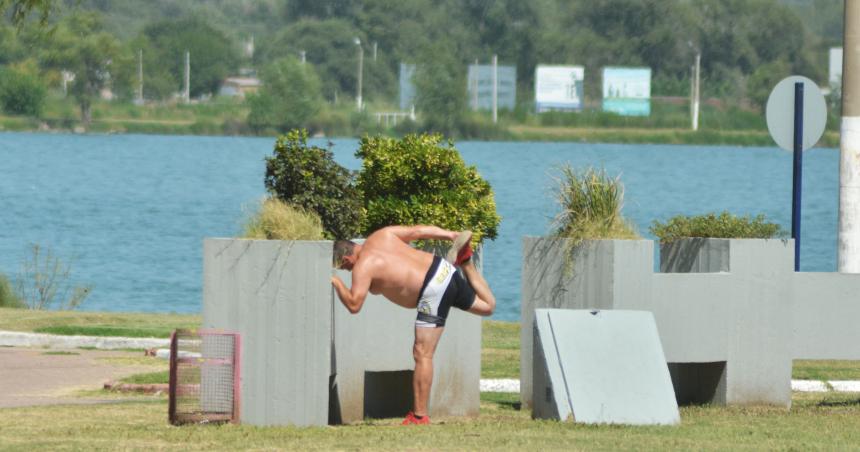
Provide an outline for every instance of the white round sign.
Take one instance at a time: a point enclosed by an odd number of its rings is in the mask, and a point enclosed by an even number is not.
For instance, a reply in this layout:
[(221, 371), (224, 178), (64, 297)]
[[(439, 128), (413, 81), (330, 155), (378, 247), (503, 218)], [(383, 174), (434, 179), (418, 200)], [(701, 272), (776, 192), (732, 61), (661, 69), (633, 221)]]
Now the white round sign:
[(818, 86), (811, 80), (802, 76), (789, 76), (778, 83), (771, 92), (766, 107), (766, 117), (768, 129), (772, 137), (779, 147), (793, 152), (794, 144), (794, 111), (795, 83), (799, 82), (803, 83), (804, 98), (803, 105), (803, 130), (802, 149), (806, 150), (814, 146), (822, 135), (825, 128), (827, 116), (825, 100)]

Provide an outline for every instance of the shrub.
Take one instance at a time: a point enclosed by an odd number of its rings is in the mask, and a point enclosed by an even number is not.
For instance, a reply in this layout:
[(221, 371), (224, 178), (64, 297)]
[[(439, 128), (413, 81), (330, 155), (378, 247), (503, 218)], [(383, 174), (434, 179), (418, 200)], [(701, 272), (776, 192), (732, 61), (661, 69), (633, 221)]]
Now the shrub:
[(307, 146), (307, 130), (294, 130), (278, 138), (274, 150), (274, 155), (266, 159), (266, 168), (265, 183), (267, 190), (273, 195), (288, 203), (317, 213), (322, 221), (325, 237), (331, 239), (348, 239), (356, 237), (361, 220), (361, 197), (354, 184), (354, 176), (350, 171), (336, 163), (330, 151), (314, 146)]
[(248, 220), (244, 226), (243, 237), (251, 239), (282, 240), (321, 240), (323, 236), (323, 229), (320, 217), (314, 212), (305, 211), (304, 209), (292, 206), (277, 198), (269, 197), (263, 201), (259, 209), (253, 217)]
[(767, 222), (762, 214), (752, 218), (748, 215), (741, 217), (736, 216), (724, 210), (721, 214), (709, 213), (704, 215), (692, 216), (680, 215), (670, 218), (665, 224), (655, 220), (650, 228), (651, 232), (665, 244), (683, 238), (697, 237), (720, 238), (760, 238), (764, 239), (785, 236), (785, 232), (778, 224)]
[(378, 137), (366, 137), (361, 140), (356, 156), (363, 159), (363, 166), (358, 178), (358, 187), (364, 194), (365, 217), (360, 230), (366, 235), (382, 227), (397, 224), (431, 224), (452, 230), (471, 229), (474, 233), (473, 239), (476, 243), (485, 238), (495, 239), (500, 219), (496, 209), (493, 193), (489, 183), (480, 176), (474, 166), (467, 166), (451, 142), (441, 146), (442, 135), (418, 135), (410, 134), (401, 139)]
[(60, 309), (69, 310), (77, 308), (91, 293), (92, 287), (88, 285), (82, 286), (72, 286), (71, 281), (71, 265), (65, 263), (49, 249), (34, 244), (31, 248), (31, 255), (23, 263), (21, 273), (16, 283), (16, 292), (22, 299), (28, 308), (35, 310), (49, 309), (56, 306)]
[(0, 274), (0, 307), (15, 308), (26, 308), (27, 306), (13, 290), (9, 281), (5, 275)]
[(18, 70), (7, 69), (0, 71), (0, 107), (9, 114), (39, 117), (43, 109), (46, 95), (46, 88), (36, 75), (26, 73)]
[(556, 236), (572, 239), (571, 245), (575, 246), (587, 239), (635, 239), (639, 237), (631, 223), (623, 217), (622, 213), (624, 189), (619, 177), (612, 178), (608, 176), (605, 170), (586, 169), (578, 172), (568, 165), (564, 165), (559, 168), (560, 175), (556, 181), (556, 196), (560, 209), (553, 221)]

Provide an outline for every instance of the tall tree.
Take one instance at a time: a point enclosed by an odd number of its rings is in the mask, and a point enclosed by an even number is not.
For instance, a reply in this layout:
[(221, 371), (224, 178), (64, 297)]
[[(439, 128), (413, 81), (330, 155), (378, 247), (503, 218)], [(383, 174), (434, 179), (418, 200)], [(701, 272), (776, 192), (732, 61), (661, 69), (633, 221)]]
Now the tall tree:
[[(150, 42), (150, 47), (156, 54), (161, 66), (167, 68), (177, 82), (184, 80), (186, 52), (190, 52), (191, 78), (190, 95), (194, 97), (217, 92), (223, 79), (237, 70), (239, 59), (237, 49), (225, 34), (204, 21), (194, 18), (190, 19), (164, 21), (151, 24), (144, 29), (143, 33)], [(177, 84), (176, 91), (182, 87)]]
[(8, 15), (11, 22), (16, 25), (20, 25), (33, 11), (38, 11), (39, 16), (42, 24), (46, 23), (54, 7), (55, 0), (0, 0), (0, 16)]
[(309, 119), (317, 112), (322, 101), (319, 80), (311, 64), (302, 64), (295, 58), (284, 58), (276, 61), (262, 70), (261, 77), (264, 84), (259, 93), (254, 95), (250, 95), (248, 99), (251, 109), (248, 119), (249, 124), (256, 130), (261, 131), (272, 129), (284, 132), (291, 129), (306, 127)]
[(100, 17), (94, 13), (76, 12), (62, 19), (56, 32), (51, 35), (49, 49), (46, 55), (46, 63), (51, 67), (74, 74), (74, 79), (69, 87), (69, 92), (76, 100), (80, 108), (82, 122), (87, 126), (91, 121), (91, 112), (92, 102), (99, 97), (102, 90), (108, 87), (111, 79), (112, 62), (119, 56), (120, 45), (117, 39), (108, 33), (103, 31)]
[(461, 124), (466, 105), (466, 76), (463, 62), (455, 57), (451, 42), (439, 41), (427, 47), (422, 53), (413, 80), (416, 90), (416, 107), (421, 113), (425, 127), (430, 131), (439, 132), (449, 136), (455, 134)]

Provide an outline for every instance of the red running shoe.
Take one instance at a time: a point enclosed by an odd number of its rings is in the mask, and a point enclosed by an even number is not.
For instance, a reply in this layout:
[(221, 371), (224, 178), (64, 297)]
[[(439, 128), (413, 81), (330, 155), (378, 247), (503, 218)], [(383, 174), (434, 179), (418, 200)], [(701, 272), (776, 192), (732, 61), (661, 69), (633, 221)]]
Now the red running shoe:
[(402, 425), (430, 425), (430, 419), (428, 415), (423, 416), (420, 420), (417, 418), (411, 410), (401, 424)]
[(470, 259), (473, 253), (470, 244), (472, 233), (471, 231), (462, 231), (454, 240), (451, 247), (446, 256), (446, 260), (452, 263), (456, 266), (458, 266)]

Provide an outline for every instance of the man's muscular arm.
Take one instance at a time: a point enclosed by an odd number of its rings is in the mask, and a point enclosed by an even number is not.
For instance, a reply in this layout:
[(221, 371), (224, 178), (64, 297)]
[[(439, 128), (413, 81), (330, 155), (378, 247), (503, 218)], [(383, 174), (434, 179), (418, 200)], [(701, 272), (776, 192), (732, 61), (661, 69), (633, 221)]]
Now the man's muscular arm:
[(367, 296), (371, 282), (371, 278), (363, 266), (357, 266), (352, 273), (352, 288), (347, 288), (344, 282), (337, 276), (332, 276), (331, 281), (343, 305), (353, 314), (357, 314), (360, 310)]
[(426, 225), (418, 225), (414, 226), (392, 226), (385, 228), (406, 243), (417, 240), (425, 239), (442, 240), (453, 240), (457, 237), (458, 232), (443, 229), (436, 226)]

